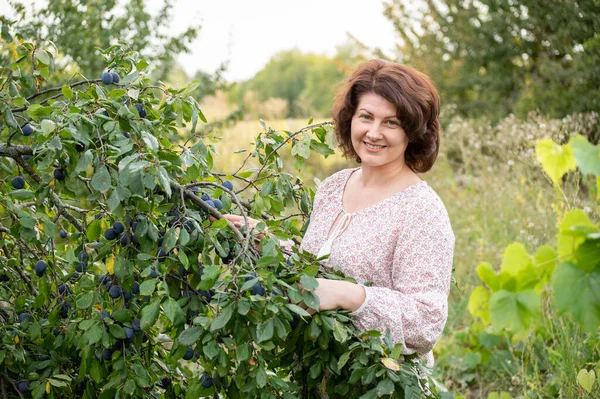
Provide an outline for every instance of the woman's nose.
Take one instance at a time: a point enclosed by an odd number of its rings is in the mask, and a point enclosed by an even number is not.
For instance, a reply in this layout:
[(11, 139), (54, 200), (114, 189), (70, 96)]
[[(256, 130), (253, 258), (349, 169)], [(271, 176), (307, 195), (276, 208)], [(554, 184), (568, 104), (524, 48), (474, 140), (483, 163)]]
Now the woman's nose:
[(375, 140), (379, 139), (382, 136), (380, 131), (382, 126), (378, 123), (373, 123), (368, 131), (366, 135), (368, 139)]

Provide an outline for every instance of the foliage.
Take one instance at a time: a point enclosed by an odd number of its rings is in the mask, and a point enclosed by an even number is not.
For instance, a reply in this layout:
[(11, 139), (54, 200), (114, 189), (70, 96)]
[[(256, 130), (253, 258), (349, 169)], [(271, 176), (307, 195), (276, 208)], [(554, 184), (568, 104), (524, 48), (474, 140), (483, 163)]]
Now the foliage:
[[(23, 40), (0, 83), (3, 140), (0, 151), (3, 178), (1, 207), (0, 300), (0, 383), (10, 399), (30, 391), (32, 397), (83, 398), (133, 397), (190, 398), (220, 395), (224, 397), (315, 397), (324, 393), (332, 397), (367, 398), (404, 395), (407, 399), (437, 394), (437, 386), (414, 356), (403, 357), (401, 344), (393, 345), (388, 335), (377, 331), (357, 332), (346, 312), (321, 312), (310, 317), (303, 306), (318, 310), (315, 276), (343, 278), (320, 270), (318, 260), (308, 254), (287, 254), (279, 245), (279, 239), (299, 240), (307, 223), (313, 191), (300, 179), (282, 171), (283, 163), (279, 151), (290, 146), (297, 168), (314, 151), (327, 156), (332, 153), (333, 132), (329, 123), (314, 124), (295, 132), (276, 132), (265, 125), (248, 157), (257, 159), (261, 167), (245, 169), (245, 161), (235, 173), (223, 174), (212, 171), (215, 152), (195, 130), (206, 120), (192, 94), (200, 83), (195, 81), (181, 90), (152, 85), (146, 71), (147, 61), (138, 53), (115, 44), (102, 51), (106, 69), (120, 76), (119, 83), (102, 85), (99, 77), (36, 91), (45, 78), (39, 70), (53, 71), (52, 54)], [(222, 211), (265, 218), (270, 234), (235, 227), (222, 217)], [(298, 217), (284, 217), (289, 207), (301, 211)], [(22, 174), (25, 186), (12, 180)], [(182, 138), (180, 131), (189, 128), (190, 135)]]
[(600, 105), (600, 97), (597, 90), (600, 80), (598, 60), (600, 56), (600, 9), (596, 0), (556, 2), (508, 0), (482, 0), (472, 1), (454, 0), (426, 1), (415, 7), (402, 0), (392, 0), (386, 3), (386, 15), (393, 24), (400, 37), (399, 59), (430, 75), (437, 84), (446, 103), (456, 104), (461, 115), (471, 117), (487, 116), (495, 120), (514, 112), (521, 116), (538, 109), (553, 117), (561, 117), (574, 112), (596, 111)]
[[(282, 51), (273, 56), (269, 63), (250, 80), (239, 85), (233, 96), (240, 102), (243, 98), (245, 93), (249, 91), (255, 91), (262, 102), (272, 98), (279, 98), (287, 101), (288, 111), (287, 117), (310, 116), (321, 116), (330, 114), (330, 102), (333, 97), (337, 84), (344, 76), (344, 72), (333, 59), (324, 56), (302, 53), (298, 50)], [(264, 118), (266, 115), (257, 115)]]
[[(126, 43), (140, 52), (155, 69), (154, 74), (159, 79), (164, 79), (173, 64), (174, 56), (189, 49), (189, 45), (199, 32), (199, 26), (191, 26), (177, 36), (171, 36), (165, 32), (171, 23), (171, 9), (173, 5), (167, 1), (159, 2), (157, 10), (150, 10), (148, 4), (141, 0), (129, 0), (122, 2), (111, 0), (97, 0), (82, 2), (74, 0), (48, 0), (41, 6), (26, 6), (19, 1), (9, 0), (16, 14), (16, 28), (20, 34), (30, 42), (44, 43), (44, 47), (49, 47), (47, 43), (53, 43), (60, 52), (74, 62), (83, 76), (89, 79), (100, 75), (106, 64), (96, 48), (106, 48), (120, 41)], [(9, 22), (4, 18), (3, 23)]]
[[(547, 324), (542, 317), (542, 309), (549, 295), (548, 306), (552, 307), (556, 317), (571, 318), (579, 325), (591, 347), (597, 349), (600, 327), (600, 229), (597, 222), (592, 222), (583, 209), (572, 209), (564, 214), (560, 223), (555, 247), (543, 245), (530, 255), (522, 243), (514, 243), (505, 249), (500, 271), (496, 272), (490, 263), (481, 263), (477, 269), (477, 273), (483, 284), (475, 288), (469, 299), (469, 310), (491, 333), (498, 334), (507, 333), (515, 340), (525, 340), (533, 331), (542, 342), (548, 334)], [(590, 189), (589, 194), (592, 201), (600, 202), (600, 147), (590, 143), (581, 135), (571, 136), (568, 143), (562, 146), (549, 139), (540, 140), (536, 147), (536, 154), (545, 172), (549, 175), (557, 189), (561, 189), (563, 175), (578, 167)], [(584, 367), (580, 372), (576, 382), (591, 394), (595, 372)], [(587, 364), (600, 364), (599, 351), (592, 349), (592, 355)]]

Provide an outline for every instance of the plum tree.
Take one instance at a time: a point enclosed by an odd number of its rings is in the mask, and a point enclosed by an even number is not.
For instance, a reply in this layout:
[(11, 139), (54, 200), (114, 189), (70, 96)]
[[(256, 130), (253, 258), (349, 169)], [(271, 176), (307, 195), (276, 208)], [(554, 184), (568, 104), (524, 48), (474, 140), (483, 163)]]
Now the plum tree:
[[(110, 86), (102, 79), (67, 82), (57, 87), (45, 87), (54, 67), (50, 53), (38, 45), (21, 40), (15, 50), (3, 52), (13, 57), (4, 70), (20, 72), (0, 75), (1, 132), (0, 157), (5, 180), (24, 174), (28, 189), (2, 184), (0, 277), (11, 281), (0, 285), (0, 381), (13, 398), (19, 381), (29, 381), (31, 397), (80, 398), (317, 397), (319, 390), (349, 398), (386, 396), (407, 391), (422, 398), (425, 370), (414, 355), (401, 357), (402, 345), (394, 345), (386, 332), (355, 330), (347, 311), (331, 311), (308, 314), (307, 309), (318, 310), (317, 275), (341, 280), (345, 276), (322, 269), (318, 260), (308, 253), (290, 253), (279, 245), (279, 238), (299, 241), (307, 226), (314, 190), (284, 169), (283, 151), (291, 148), (296, 167), (317, 147), (322, 154), (330, 154), (335, 143), (330, 123), (312, 124), (296, 132), (280, 133), (264, 125), (249, 153), (260, 167), (248, 166), (240, 160), (240, 170), (230, 173), (211, 170), (216, 154), (197, 128), (207, 121), (193, 96), (199, 81), (180, 89), (166, 88), (148, 79), (146, 61), (135, 51), (119, 43), (102, 51), (107, 71), (119, 70), (123, 75), (118, 86)], [(263, 219), (270, 234), (228, 223), (221, 212)], [(28, 126), (38, 134), (30, 138), (18, 133)]]

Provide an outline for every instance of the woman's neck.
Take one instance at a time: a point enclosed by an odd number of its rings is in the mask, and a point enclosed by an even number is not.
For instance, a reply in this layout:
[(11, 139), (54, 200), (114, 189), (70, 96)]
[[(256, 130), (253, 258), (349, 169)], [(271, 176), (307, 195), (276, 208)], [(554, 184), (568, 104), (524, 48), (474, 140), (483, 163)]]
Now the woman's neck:
[(404, 161), (400, 164), (394, 163), (378, 166), (372, 166), (362, 165), (360, 169), (360, 173), (358, 176), (358, 181), (363, 188), (374, 188), (387, 186), (394, 182), (397, 182), (402, 176), (406, 174)]

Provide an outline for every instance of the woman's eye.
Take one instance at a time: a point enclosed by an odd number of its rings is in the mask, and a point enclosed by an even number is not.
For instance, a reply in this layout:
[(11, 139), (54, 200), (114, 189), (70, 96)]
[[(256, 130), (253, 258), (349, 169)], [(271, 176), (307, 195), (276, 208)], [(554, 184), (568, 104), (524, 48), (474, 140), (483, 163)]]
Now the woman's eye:
[(391, 126), (397, 126), (399, 125), (398, 122), (391, 120), (387, 121), (387, 123)]
[(365, 119), (366, 120), (370, 120), (371, 118), (371, 116), (370, 115), (362, 114), (358, 116), (360, 117), (359, 118)]

